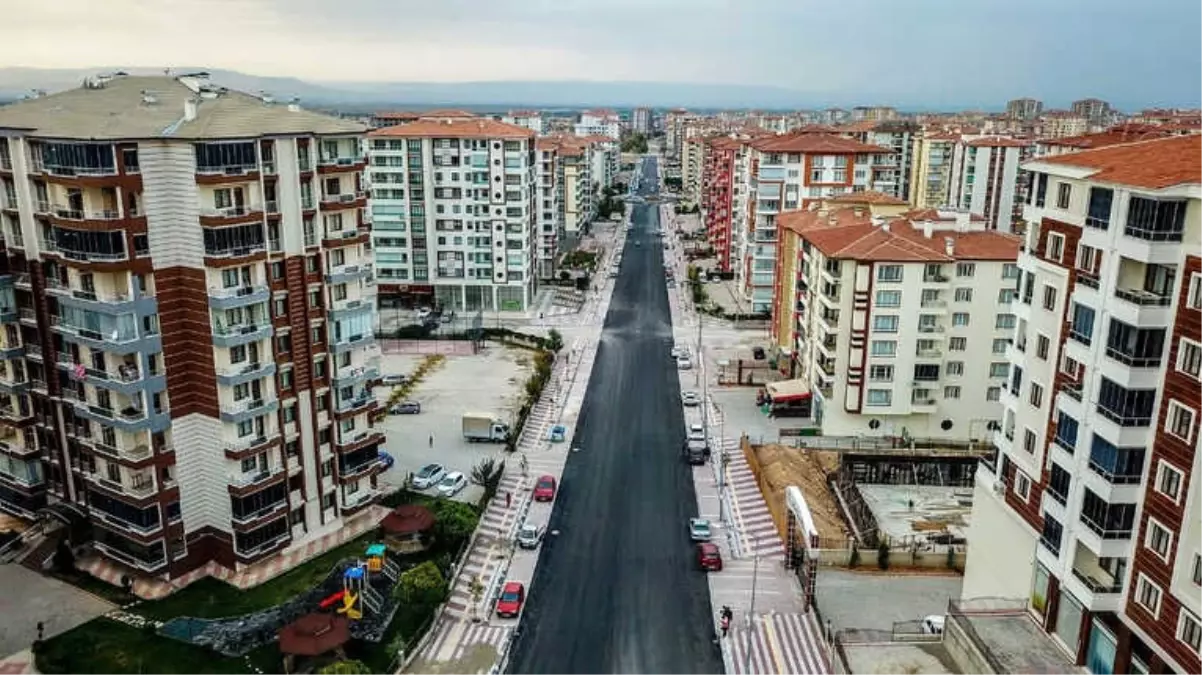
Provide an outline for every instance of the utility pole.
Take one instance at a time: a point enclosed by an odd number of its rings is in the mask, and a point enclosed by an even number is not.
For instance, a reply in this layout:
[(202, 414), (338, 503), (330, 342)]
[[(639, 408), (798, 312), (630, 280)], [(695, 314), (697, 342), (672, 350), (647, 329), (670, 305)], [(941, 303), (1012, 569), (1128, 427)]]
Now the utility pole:
[(759, 555), (754, 553), (753, 577), (752, 581), (750, 605), (748, 612), (748, 647), (746, 650), (745, 665), (744, 672), (749, 673), (751, 669), (751, 646), (754, 629), (755, 631), (754, 617), (758, 572)]

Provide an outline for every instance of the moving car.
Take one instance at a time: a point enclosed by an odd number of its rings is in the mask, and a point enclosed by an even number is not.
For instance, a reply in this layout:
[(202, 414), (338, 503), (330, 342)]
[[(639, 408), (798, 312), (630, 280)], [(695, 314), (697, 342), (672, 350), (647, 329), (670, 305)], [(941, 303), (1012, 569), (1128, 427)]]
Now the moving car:
[(395, 458), (385, 451), (382, 450), (378, 452), (379, 460), (385, 470), (391, 469), (395, 463)]
[(723, 564), (720, 551), (716, 545), (710, 542), (702, 542), (697, 544), (696, 549), (696, 558), (699, 569), (703, 571), (721, 571), (723, 568)]
[(548, 475), (543, 475), (537, 481), (533, 493), (533, 497), (534, 501), (550, 501), (554, 500), (557, 488), (557, 483), (555, 477)]
[(421, 411), (421, 406), (419, 402), (413, 401), (406, 401), (392, 406), (389, 410), (389, 414), (395, 415), (404, 414), (419, 414)]
[(522, 583), (513, 581), (507, 581), (502, 588), (500, 596), (497, 601), (496, 606), (496, 616), (503, 618), (516, 618), (521, 612), (525, 597), (525, 591)]
[(517, 543), (520, 548), (531, 550), (537, 548), (543, 537), (545, 529), (544, 527), (527, 522), (522, 525), (518, 532), (517, 539)]
[(381, 383), (386, 386), (397, 386), (402, 384), (407, 380), (407, 376), (400, 374), (393, 375), (386, 375), (381, 379)]
[(712, 533), (710, 521), (700, 518), (689, 518), (689, 531), (691, 540), (697, 542), (707, 542), (711, 539)]
[(678, 369), (683, 370), (690, 370), (692, 367), (692, 363), (690, 359), (686, 354), (677, 358), (676, 360)]
[(695, 391), (687, 391), (682, 393), (682, 402), (685, 407), (695, 407), (700, 405), (701, 401), (700, 395)]
[(414, 477), (412, 482), (414, 489), (426, 489), (433, 486), (443, 479), (446, 475), (445, 467), (437, 463), (432, 463), (424, 466), (420, 469)]
[(467, 485), (467, 480), (463, 473), (456, 471), (445, 475), (437, 485), (437, 489), (440, 494), (445, 497), (451, 497), (462, 491)]

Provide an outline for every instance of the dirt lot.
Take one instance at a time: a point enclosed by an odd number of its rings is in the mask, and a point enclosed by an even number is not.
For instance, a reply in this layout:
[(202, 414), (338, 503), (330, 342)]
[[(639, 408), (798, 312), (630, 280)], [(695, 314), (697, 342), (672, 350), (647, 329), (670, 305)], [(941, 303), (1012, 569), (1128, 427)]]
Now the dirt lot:
[[(769, 504), (784, 504), (784, 492), (789, 485), (797, 485), (804, 495), (820, 537), (825, 540), (843, 541), (849, 535), (836, 502), (825, 480), (826, 473), (837, 468), (838, 459), (836, 453), (828, 451), (798, 449), (778, 444), (767, 444), (752, 447), (760, 466), (764, 485), (769, 492), (765, 496)], [(774, 518), (782, 518), (784, 513), (774, 513)]]

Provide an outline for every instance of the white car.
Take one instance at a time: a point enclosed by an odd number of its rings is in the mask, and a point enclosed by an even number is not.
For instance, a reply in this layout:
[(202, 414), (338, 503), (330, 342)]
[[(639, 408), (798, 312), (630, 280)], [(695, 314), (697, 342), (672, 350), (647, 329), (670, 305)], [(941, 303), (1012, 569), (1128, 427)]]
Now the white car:
[(685, 407), (695, 407), (700, 405), (701, 401), (700, 395), (695, 391), (687, 391), (682, 393), (682, 402)]
[(687, 345), (677, 344), (673, 346), (671, 353), (671, 357), (675, 359), (690, 357), (690, 352)]
[(407, 379), (405, 375), (399, 374), (392, 375), (385, 375), (381, 381), (384, 386), (397, 386), (403, 384)]
[(419, 321), (423, 321), (430, 317), (434, 311), (429, 307), (423, 307), (418, 309), (416, 313), (416, 317)]
[(685, 356), (681, 356), (676, 359), (678, 369), (683, 370), (690, 370), (692, 367), (692, 363), (690, 358), (686, 354)]
[(702, 424), (693, 423), (689, 425), (687, 435), (687, 440), (707, 441), (705, 430)]
[(527, 522), (522, 525), (517, 534), (517, 543), (520, 548), (531, 550), (537, 548), (543, 537), (545, 531), (544, 527)]
[(457, 471), (446, 474), (437, 485), (437, 490), (439, 494), (445, 497), (452, 497), (460, 492), (466, 487), (468, 482), (463, 473)]
[(424, 466), (414, 475), (412, 483), (414, 489), (422, 490), (427, 489), (439, 483), (446, 475), (446, 469), (440, 464), (436, 463), (432, 463)]

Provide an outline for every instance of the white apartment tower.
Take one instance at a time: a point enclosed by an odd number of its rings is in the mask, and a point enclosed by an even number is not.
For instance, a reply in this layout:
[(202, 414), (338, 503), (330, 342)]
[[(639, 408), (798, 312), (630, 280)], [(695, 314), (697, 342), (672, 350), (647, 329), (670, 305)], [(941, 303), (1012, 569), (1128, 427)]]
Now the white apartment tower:
[(538, 250), (535, 197), (538, 178), (534, 131), (484, 118), (424, 117), (414, 122), (369, 133), (371, 169), (373, 232), (381, 296), (408, 305), (430, 303), (453, 311), (527, 311), (536, 290)]
[(362, 183), (361, 125), (218, 87), (199, 74), (177, 77), (98, 77), (78, 89), (0, 107), (0, 172), (5, 260), (12, 275), (3, 276), (4, 316), (0, 404), (0, 509), (26, 519), (48, 510), (91, 521), (94, 550), (124, 573), (174, 579), (212, 564), (239, 569), (274, 555), (296, 551), (362, 515), (378, 494), (380, 434), (372, 428), (377, 405), (367, 386), (377, 372), (373, 341), (375, 283)]
[(561, 181), (562, 170), (560, 164), (558, 143), (551, 139), (537, 139), (536, 144), (537, 178), (536, 188), (537, 192), (536, 228), (538, 239), (538, 256), (537, 271), (540, 279), (551, 279), (555, 273), (555, 263), (558, 251), (558, 242), (563, 226), (563, 185)]
[(960, 143), (953, 160), (949, 199), (949, 205), (983, 217), (989, 228), (1009, 232), (1013, 230), (1013, 222), (1018, 214), (1020, 184), (1019, 165), (1033, 149), (1033, 142), (993, 136), (973, 138)]

